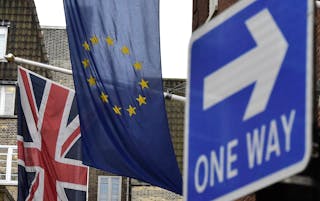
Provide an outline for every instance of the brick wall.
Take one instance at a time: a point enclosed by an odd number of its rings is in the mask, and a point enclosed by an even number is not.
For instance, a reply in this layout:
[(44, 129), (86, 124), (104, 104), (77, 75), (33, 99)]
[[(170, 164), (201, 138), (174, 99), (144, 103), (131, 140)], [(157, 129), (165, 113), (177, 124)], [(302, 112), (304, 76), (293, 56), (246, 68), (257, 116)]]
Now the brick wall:
[(69, 75), (58, 72), (53, 72), (52, 75), (52, 79), (56, 82), (62, 85), (71, 89), (74, 89), (74, 83), (72, 77), (72, 75)]
[[(169, 126), (171, 137), (179, 167), (180, 171), (183, 172), (183, 158), (184, 136), (184, 109), (185, 105), (183, 102), (174, 100), (166, 100), (165, 102)], [(164, 79), (163, 86), (164, 84), (164, 91), (170, 90), (174, 90), (171, 92), (176, 95), (185, 96), (185, 80), (183, 79)]]
[(184, 128), (184, 103), (178, 101), (172, 100), (167, 100), (166, 103), (167, 116), (169, 124), (170, 132), (173, 145), (176, 156), (180, 171), (183, 172), (183, 156), (184, 138), (183, 134)]
[[(101, 176), (113, 176), (113, 174), (108, 173), (94, 168), (90, 168), (89, 173), (89, 180), (88, 182), (89, 186), (88, 193), (88, 200), (90, 201), (97, 200), (98, 186), (98, 177)], [(127, 179), (126, 177), (122, 177), (122, 184), (121, 201), (126, 201), (127, 191)]]
[(0, 144), (3, 145), (16, 145), (16, 141), (17, 137), (16, 138), (17, 128), (17, 119), (15, 118), (0, 118), (0, 136), (1, 140)]
[(18, 192), (17, 191), (17, 186), (6, 186), (6, 189), (8, 193), (9, 194), (11, 195), (7, 195), (8, 199), (6, 200), (11, 201), (13, 198), (13, 200), (17, 200), (17, 196)]
[[(44, 36), (44, 41), (46, 49), (48, 53), (49, 60), (49, 64), (54, 66), (61, 67), (67, 69), (71, 69), (71, 64), (69, 56), (70, 56), (66, 29), (63, 27), (42, 27), (42, 31)], [(74, 89), (74, 85), (72, 77), (72, 75), (70, 75), (58, 72), (52, 72), (52, 79), (57, 82), (63, 85), (72, 89)]]
[(132, 188), (132, 201), (181, 201), (183, 200), (182, 196), (175, 194), (157, 187), (151, 186), (137, 186)]
[(15, 199), (15, 198), (11, 196), (11, 194), (5, 186), (0, 186), (0, 201), (14, 201)]

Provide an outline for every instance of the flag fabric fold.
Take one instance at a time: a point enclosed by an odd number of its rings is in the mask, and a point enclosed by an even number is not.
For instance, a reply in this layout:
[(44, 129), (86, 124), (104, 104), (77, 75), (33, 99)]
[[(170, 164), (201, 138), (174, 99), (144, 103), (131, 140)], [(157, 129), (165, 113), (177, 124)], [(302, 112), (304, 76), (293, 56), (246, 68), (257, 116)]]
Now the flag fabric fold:
[(18, 133), (17, 137), (18, 151), (18, 200), (34, 200), (53, 201), (60, 200), (64, 201), (71, 200), (86, 200), (87, 182), (87, 178), (88, 168), (82, 164), (81, 155), (80, 127), (74, 92), (51, 81), (27, 70), (18, 66), (18, 81), (20, 102), (18, 116)]
[(138, 179), (180, 194), (182, 193), (182, 180), (174, 152), (169, 131), (164, 102), (160, 63), (159, 4), (159, 0), (64, 0), (67, 28), (71, 59), (82, 132), (83, 160), (85, 164), (113, 173)]

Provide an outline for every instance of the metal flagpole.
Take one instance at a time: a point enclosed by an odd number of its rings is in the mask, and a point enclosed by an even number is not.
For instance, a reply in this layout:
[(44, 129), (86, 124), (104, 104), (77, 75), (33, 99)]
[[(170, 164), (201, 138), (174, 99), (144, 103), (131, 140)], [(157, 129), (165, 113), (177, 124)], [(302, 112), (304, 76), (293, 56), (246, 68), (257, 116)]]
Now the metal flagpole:
[[(14, 56), (12, 53), (8, 53), (10, 54), (5, 55), (5, 59), (9, 62), (14, 62), (18, 64), (24, 64), (36, 66), (38, 67), (47, 69), (67, 74), (72, 75), (72, 70), (67, 69), (60, 67), (53, 66), (51, 65), (38, 62), (22, 58)], [(186, 98), (182, 96), (177, 95), (166, 92), (162, 92), (164, 93), (164, 97), (169, 100), (174, 100), (178, 101), (185, 102)]]
[(9, 62), (14, 62), (18, 64), (26, 64), (36, 66), (42, 68), (44, 68), (58, 72), (64, 73), (67, 74), (72, 75), (72, 71), (71, 70), (60, 67), (58, 67), (42, 63), (26, 59), (20, 58), (21, 57), (16, 57), (12, 54), (10, 53), (7, 55), (5, 55), (6, 60)]

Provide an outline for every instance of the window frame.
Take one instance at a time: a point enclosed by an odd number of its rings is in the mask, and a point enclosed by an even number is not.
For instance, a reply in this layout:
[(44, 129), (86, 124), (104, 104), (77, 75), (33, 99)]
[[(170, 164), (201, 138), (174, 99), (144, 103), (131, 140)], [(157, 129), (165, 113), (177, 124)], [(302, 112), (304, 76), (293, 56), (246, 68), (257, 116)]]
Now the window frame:
[(1, 54), (1, 48), (5, 49), (4, 50), (4, 54), (2, 55), (0, 54), (0, 62), (7, 62), (7, 61), (4, 56), (6, 55), (7, 50), (8, 30), (8, 26), (0, 26), (0, 34), (4, 34), (5, 35), (4, 40), (4, 45), (2, 48), (0, 45), (0, 52)]
[[(122, 177), (120, 176), (104, 176), (100, 175), (99, 177), (98, 175), (98, 187), (97, 191), (98, 189), (97, 196), (97, 201), (100, 201), (100, 195), (101, 197), (100, 192), (101, 180), (106, 178), (107, 180), (108, 178), (108, 192), (112, 192), (112, 178), (119, 178), (119, 188), (118, 197), (120, 201), (121, 201), (122, 187)], [(109, 193), (108, 198), (108, 200), (111, 196), (111, 193)]]
[[(0, 185), (18, 185), (18, 173), (17, 176), (17, 180), (13, 180), (11, 179), (12, 175), (12, 161), (13, 151), (14, 149), (18, 151), (17, 148), (17, 146), (13, 145), (0, 145), (0, 148), (7, 148), (6, 159), (6, 178), (5, 180), (1, 180), (0, 178)], [(18, 154), (16, 151), (17, 157), (17, 166), (18, 164)]]
[[(17, 90), (18, 90), (17, 86), (17, 82), (15, 81), (0, 81), (0, 114), (0, 118), (7, 118), (7, 117), (11, 118), (15, 118), (17, 115), (16, 116), (17, 102)], [(5, 107), (5, 100), (2, 100), (1, 95), (2, 91), (6, 89), (5, 88), (6, 86), (10, 86), (15, 88), (15, 90), (12, 104), (13, 108), (13, 113), (11, 114), (1, 114), (1, 110), (5, 110), (4, 109)], [(4, 101), (4, 105), (3, 106), (4, 108), (1, 108), (2, 107), (2, 101)]]

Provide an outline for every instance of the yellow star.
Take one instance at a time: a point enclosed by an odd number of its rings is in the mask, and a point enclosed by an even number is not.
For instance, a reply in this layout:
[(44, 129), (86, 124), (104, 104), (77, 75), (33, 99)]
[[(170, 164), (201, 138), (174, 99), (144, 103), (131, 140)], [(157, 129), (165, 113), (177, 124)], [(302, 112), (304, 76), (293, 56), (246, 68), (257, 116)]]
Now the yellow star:
[(121, 49), (122, 53), (125, 55), (129, 55), (130, 53), (130, 51), (128, 47), (127, 46), (123, 46)]
[(106, 41), (109, 46), (112, 46), (114, 43), (113, 39), (109, 36), (105, 39)]
[(86, 68), (89, 66), (89, 59), (84, 59), (82, 62), (82, 63), (85, 69)]
[(135, 62), (133, 65), (136, 70), (141, 70), (142, 68), (142, 63), (140, 62)]
[(98, 44), (99, 42), (99, 40), (97, 36), (92, 36), (94, 37), (90, 38), (91, 43), (94, 45)]
[(137, 107), (132, 107), (130, 104), (128, 109), (126, 109), (128, 112), (130, 117), (134, 115), (136, 115), (136, 110), (135, 112), (136, 108)]
[(142, 80), (139, 82), (139, 85), (143, 88), (141, 89), (148, 88), (149, 88), (148, 83), (148, 81), (143, 80), (145, 79), (140, 79)]
[(86, 41), (81, 45), (83, 46), (85, 50), (90, 51), (90, 47), (88, 43)]
[(139, 102), (139, 106), (144, 105), (142, 104), (146, 104), (146, 97), (144, 97), (140, 95), (139, 96), (139, 97), (135, 99)]
[(115, 113), (115, 114), (120, 115), (121, 115), (121, 109), (123, 109), (117, 106), (115, 106), (114, 105), (113, 110)]
[(96, 84), (96, 79), (94, 77), (90, 76), (89, 80), (88, 78), (87, 80), (90, 86), (92, 86)]
[(107, 95), (103, 92), (102, 91), (100, 97), (102, 101), (102, 102), (106, 103), (109, 102), (108, 99), (108, 95)]

